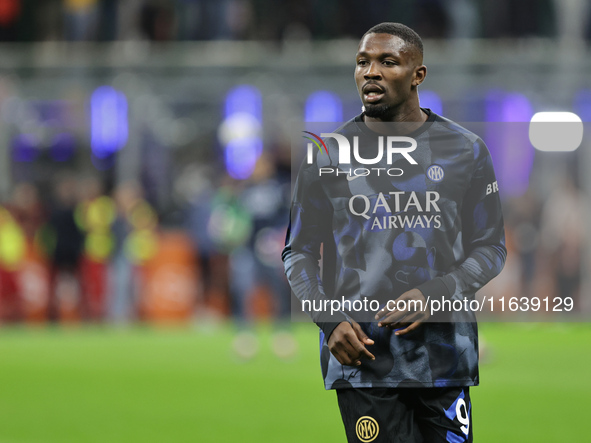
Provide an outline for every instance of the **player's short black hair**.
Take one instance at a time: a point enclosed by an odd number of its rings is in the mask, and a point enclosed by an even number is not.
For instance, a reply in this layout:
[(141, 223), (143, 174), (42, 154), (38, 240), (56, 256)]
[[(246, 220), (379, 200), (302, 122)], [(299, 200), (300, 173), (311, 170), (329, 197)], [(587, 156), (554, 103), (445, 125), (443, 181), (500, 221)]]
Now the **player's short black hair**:
[(364, 36), (371, 33), (384, 33), (393, 35), (399, 37), (409, 45), (413, 46), (418, 51), (422, 58), (423, 54), (423, 43), (421, 37), (412, 29), (407, 26), (400, 23), (384, 22), (370, 28), (364, 35)]

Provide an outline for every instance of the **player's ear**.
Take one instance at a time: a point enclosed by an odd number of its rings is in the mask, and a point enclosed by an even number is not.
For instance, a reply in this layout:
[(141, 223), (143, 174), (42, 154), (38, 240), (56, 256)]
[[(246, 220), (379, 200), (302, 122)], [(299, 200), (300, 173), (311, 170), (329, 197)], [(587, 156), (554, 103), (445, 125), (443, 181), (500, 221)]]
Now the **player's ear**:
[(415, 87), (421, 84), (424, 80), (427, 74), (427, 68), (425, 65), (421, 65), (416, 67), (414, 71), (412, 85)]

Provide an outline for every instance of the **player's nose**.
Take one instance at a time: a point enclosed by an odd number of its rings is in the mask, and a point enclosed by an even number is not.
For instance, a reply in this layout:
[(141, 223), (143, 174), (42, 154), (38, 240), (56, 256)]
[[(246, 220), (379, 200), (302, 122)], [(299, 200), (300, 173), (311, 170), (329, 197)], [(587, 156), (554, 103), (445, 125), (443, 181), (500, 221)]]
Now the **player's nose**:
[(378, 65), (375, 63), (369, 63), (369, 64), (365, 73), (364, 72), (364, 77), (366, 80), (373, 79), (381, 79), (381, 73), (378, 68)]

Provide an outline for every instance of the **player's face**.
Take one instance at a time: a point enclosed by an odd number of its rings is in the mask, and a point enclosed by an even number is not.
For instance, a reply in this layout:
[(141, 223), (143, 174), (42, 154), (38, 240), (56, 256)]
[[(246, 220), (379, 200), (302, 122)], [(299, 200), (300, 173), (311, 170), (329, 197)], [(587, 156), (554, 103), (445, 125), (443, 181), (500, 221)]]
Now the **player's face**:
[(399, 37), (383, 33), (372, 33), (367, 35), (361, 40), (356, 58), (355, 80), (365, 111), (366, 116), (383, 120), (390, 120), (397, 113), (403, 111), (404, 106), (408, 104), (412, 98), (416, 96), (416, 87), (424, 80), (426, 73), (426, 67), (422, 65), (421, 56), (409, 46)]

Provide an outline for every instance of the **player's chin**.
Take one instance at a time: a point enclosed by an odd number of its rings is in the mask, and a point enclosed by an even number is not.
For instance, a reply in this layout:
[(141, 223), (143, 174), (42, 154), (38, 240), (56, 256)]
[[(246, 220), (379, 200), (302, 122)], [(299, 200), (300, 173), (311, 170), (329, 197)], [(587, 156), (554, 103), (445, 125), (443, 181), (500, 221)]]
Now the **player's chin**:
[(365, 111), (365, 115), (372, 118), (382, 118), (387, 116), (391, 107), (387, 104), (383, 103), (366, 103), (364, 105)]

